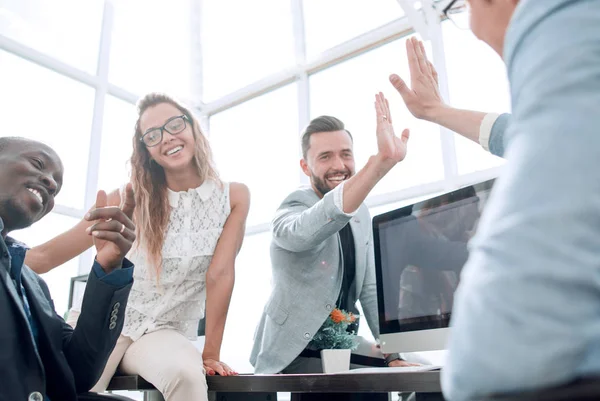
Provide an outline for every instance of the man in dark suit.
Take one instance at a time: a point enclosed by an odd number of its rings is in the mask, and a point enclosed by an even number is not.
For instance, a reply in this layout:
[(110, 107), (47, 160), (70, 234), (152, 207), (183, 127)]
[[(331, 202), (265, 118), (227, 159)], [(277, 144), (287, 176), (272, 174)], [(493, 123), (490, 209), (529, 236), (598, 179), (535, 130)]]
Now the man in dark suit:
[(51, 211), (54, 205), (54, 198), (62, 187), (63, 168), (60, 158), (52, 149), (41, 143), (21, 138), (2, 137), (0, 141), (0, 313), (2, 320), (0, 332), (0, 401), (76, 401), (79, 393), (86, 393), (98, 379), (121, 331), (125, 307), (132, 282), (133, 265), (125, 257), (135, 239), (134, 228), (131, 218), (135, 204), (131, 187), (127, 189), (126, 201), (123, 207), (104, 207), (107, 195), (102, 191), (98, 192), (97, 207), (85, 218), (96, 221), (89, 233), (94, 236), (97, 253), (87, 284), (80, 318), (74, 330), (57, 315), (47, 286), (41, 278), (23, 264), (27, 248), (6, 235), (11, 231), (28, 227)]

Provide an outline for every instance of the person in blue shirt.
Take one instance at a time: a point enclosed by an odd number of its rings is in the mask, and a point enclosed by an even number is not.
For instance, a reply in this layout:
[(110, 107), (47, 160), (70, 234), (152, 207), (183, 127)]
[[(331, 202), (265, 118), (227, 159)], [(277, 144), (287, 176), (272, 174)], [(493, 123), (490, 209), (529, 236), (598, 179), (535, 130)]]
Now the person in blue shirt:
[[(442, 375), (442, 388), (447, 399), (451, 401), (482, 399), (489, 395), (519, 393), (560, 386), (600, 376), (600, 316), (597, 309), (600, 299), (600, 137), (600, 1), (594, 0), (470, 0), (472, 30), (477, 37), (490, 45), (505, 61), (510, 83), (513, 114), (501, 141), (502, 150), (507, 163), (495, 186), (470, 247), (469, 259), (463, 270), (454, 305), (448, 360)], [(398, 78), (391, 76), (392, 83), (398, 88)]]
[(106, 202), (106, 193), (99, 191), (96, 208), (85, 217), (95, 222), (89, 233), (95, 240), (97, 254), (89, 276), (85, 292), (82, 311), (77, 327), (74, 331), (56, 312), (47, 286), (42, 279), (24, 264), (27, 248), (7, 235), (12, 231), (28, 227), (42, 218), (54, 208), (54, 199), (62, 187), (63, 167), (60, 158), (51, 148), (41, 143), (23, 138), (0, 137), (0, 301), (0, 314), (2, 321), (0, 328), (0, 400), (61, 401), (88, 400), (95, 395), (84, 395), (99, 378), (121, 331), (125, 309), (132, 282), (133, 266), (125, 257), (135, 239), (134, 226), (131, 219), (134, 208), (133, 192), (130, 186), (123, 207), (102, 207)]

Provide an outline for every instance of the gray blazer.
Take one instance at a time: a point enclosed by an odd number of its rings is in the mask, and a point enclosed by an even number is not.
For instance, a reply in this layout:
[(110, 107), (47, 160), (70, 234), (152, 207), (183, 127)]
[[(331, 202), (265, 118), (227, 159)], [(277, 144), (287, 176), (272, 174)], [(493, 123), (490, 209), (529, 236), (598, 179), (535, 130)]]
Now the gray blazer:
[(343, 264), (340, 241), (338, 233), (349, 221), (354, 236), (356, 256), (356, 289), (366, 320), (375, 338), (379, 337), (376, 286), (372, 240), (371, 219), (367, 208), (363, 203), (354, 217), (346, 216), (334, 203), (334, 189), (321, 200), (311, 188), (302, 188), (289, 195), (279, 207), (272, 222), (272, 239), (270, 251), (272, 270), (272, 293), (265, 307), (256, 331), (250, 359), (256, 373), (278, 373), (290, 364), (303, 350), (321, 326), (335, 305), (342, 284)]

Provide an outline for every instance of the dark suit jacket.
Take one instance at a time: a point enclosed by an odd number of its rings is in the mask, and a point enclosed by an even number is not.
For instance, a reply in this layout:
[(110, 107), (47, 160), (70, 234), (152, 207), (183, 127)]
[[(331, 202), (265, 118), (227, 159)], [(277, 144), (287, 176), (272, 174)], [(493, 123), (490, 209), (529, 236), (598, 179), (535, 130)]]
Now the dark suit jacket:
[(88, 391), (98, 380), (121, 332), (127, 300), (132, 283), (119, 287), (106, 284), (98, 278), (93, 270), (89, 275), (77, 328), (73, 330), (56, 312), (47, 286), (41, 278), (25, 265), (22, 271), (22, 281), (32, 314), (37, 323), (38, 337), (38, 353), (21, 299), (14, 286), (8, 271), (8, 254), (5, 242), (0, 237), (0, 401), (25, 401), (33, 392), (38, 392), (54, 401), (75, 401), (78, 393)]

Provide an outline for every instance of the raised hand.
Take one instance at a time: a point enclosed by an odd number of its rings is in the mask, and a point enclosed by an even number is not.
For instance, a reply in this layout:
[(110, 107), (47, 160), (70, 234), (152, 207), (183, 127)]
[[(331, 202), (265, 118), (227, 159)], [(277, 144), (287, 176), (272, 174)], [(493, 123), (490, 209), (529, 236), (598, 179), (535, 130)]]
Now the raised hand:
[(208, 358), (203, 361), (205, 370), (207, 375), (213, 375), (218, 374), (222, 376), (227, 376), (238, 375), (238, 373), (234, 371), (226, 364), (214, 359)]
[(124, 199), (121, 207), (113, 207), (107, 206), (107, 195), (103, 190), (98, 191), (96, 203), (96, 208), (87, 214), (85, 219), (89, 221), (96, 221), (96, 223), (89, 227), (86, 231), (88, 234), (93, 236), (94, 243), (97, 253), (96, 260), (107, 273), (117, 268), (121, 267), (123, 259), (130, 249), (135, 239), (135, 228), (132, 219), (135, 203), (133, 190), (131, 184), (128, 184), (125, 190)]
[(392, 74), (389, 79), (392, 84), (401, 95), (408, 109), (416, 118), (430, 120), (433, 114), (438, 109), (446, 106), (439, 92), (438, 75), (431, 62), (427, 60), (424, 46), (422, 42), (413, 37), (406, 41), (406, 46), (411, 78), (411, 87), (409, 88), (403, 79), (396, 74)]
[(388, 101), (381, 92), (376, 95), (375, 106), (377, 118), (377, 125), (376, 134), (377, 138), (378, 154), (383, 160), (397, 163), (401, 161), (405, 158), (407, 151), (407, 144), (409, 137), (409, 130), (405, 129), (399, 139), (395, 134), (392, 123), (392, 119)]

